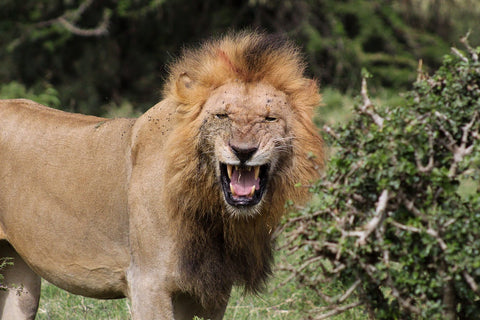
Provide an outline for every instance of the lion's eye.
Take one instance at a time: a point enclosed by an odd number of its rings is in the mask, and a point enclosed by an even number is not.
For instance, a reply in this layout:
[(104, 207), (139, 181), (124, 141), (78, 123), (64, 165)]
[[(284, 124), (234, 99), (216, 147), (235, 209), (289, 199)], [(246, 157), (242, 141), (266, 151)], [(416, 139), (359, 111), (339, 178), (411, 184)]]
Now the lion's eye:
[(265, 121), (268, 122), (274, 122), (278, 120), (276, 117), (267, 116), (266, 118), (265, 116)]
[(223, 113), (219, 113), (214, 116), (218, 119), (224, 119), (228, 118), (228, 114)]

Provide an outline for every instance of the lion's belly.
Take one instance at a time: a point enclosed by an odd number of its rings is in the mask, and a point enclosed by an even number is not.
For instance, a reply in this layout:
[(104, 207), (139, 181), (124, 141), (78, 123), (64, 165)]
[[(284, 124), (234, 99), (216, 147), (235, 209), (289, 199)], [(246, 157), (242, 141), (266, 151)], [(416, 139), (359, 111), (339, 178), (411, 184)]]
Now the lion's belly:
[[(56, 175), (55, 179), (65, 179), (65, 183), (48, 185), (48, 169), (44, 168), (44, 173), (38, 175), (32, 180), (28, 179), (28, 175), (21, 174), (5, 176), (0, 186), (0, 223), (7, 239), (35, 272), (56, 285), (73, 293), (102, 298), (115, 298), (126, 294), (125, 271), (129, 264), (128, 241), (128, 218), (125, 185), (121, 187), (116, 183), (112, 184), (108, 183), (98, 185), (100, 179), (87, 173), (82, 181), (68, 184), (69, 178)], [(116, 174), (110, 171), (110, 175)]]
[(81, 212), (72, 206), (64, 207), (55, 200), (45, 198), (28, 200), (24, 197), (21, 208), (8, 207), (2, 214), (1, 221), (4, 226), (6, 237), (33, 270), (48, 281), (70, 292), (87, 296), (103, 298), (114, 298), (126, 295), (125, 271), (129, 264), (128, 243), (128, 228), (125, 210), (113, 210), (106, 208), (102, 211), (92, 203), (94, 210), (90, 212)]

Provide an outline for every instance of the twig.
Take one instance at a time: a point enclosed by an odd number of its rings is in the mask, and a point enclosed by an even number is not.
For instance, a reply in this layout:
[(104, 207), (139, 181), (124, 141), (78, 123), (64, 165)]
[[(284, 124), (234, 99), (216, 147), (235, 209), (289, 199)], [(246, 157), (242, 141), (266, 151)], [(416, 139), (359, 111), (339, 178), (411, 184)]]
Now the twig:
[(408, 231), (416, 233), (420, 233), (425, 232), (429, 235), (435, 238), (439, 244), (441, 249), (445, 252), (448, 248), (448, 247), (444, 241), (439, 235), (437, 231), (431, 228), (429, 228), (425, 231), (419, 228), (418, 228), (411, 226), (407, 226), (399, 223), (393, 220), (392, 219), (389, 223), (402, 230)]
[(347, 300), (356, 289), (361, 283), (361, 281), (359, 278), (342, 296), (338, 299), (337, 303), (342, 303)]
[(62, 26), (73, 34), (86, 37), (91, 36), (100, 36), (108, 34), (109, 14), (105, 12), (102, 20), (97, 27), (89, 29), (83, 29), (77, 26), (70, 22), (66, 19), (62, 17), (58, 18), (58, 23), (62, 25)]
[(465, 156), (471, 153), (473, 149), (473, 144), (467, 147), (468, 139), (471, 132), (470, 131), (472, 127), (476, 122), (478, 114), (476, 111), (473, 116), (471, 121), (465, 125), (462, 129), (463, 133), (460, 146), (454, 145), (452, 151), (454, 156), (454, 160), (449, 171), (449, 178), (453, 178), (455, 176), (457, 168), (459, 162), (461, 162)]
[(451, 50), (453, 53), (454, 54), (458, 57), (463, 61), (467, 63), (468, 63), (468, 58), (463, 55), (459, 50), (453, 47), (452, 46)]
[(388, 198), (389, 192), (385, 188), (382, 192), (379, 198), (376, 210), (375, 215), (364, 228), (365, 230), (359, 233), (359, 238), (356, 242), (356, 245), (365, 245), (366, 241), (368, 237), (378, 226), (383, 219), (386, 207), (388, 202)]
[(460, 42), (465, 45), (465, 46), (471, 55), (473, 60), (476, 62), (478, 62), (478, 55), (475, 51), (470, 45), (468, 41), (468, 38), (470, 34), (470, 30), (465, 36), (460, 39)]
[(339, 137), (331, 127), (327, 125), (324, 125), (323, 128), (324, 131), (331, 136), (337, 140), (339, 140)]
[(399, 192), (400, 200), (401, 198), (402, 202), (408, 210), (412, 212), (415, 216), (419, 217), (423, 222), (428, 223), (429, 223), (430, 219), (429, 220), (428, 216), (423, 213), (417, 208), (415, 206), (414, 201), (407, 199), (405, 195), (404, 194)]
[(416, 150), (415, 151), (415, 159), (418, 171), (424, 173), (428, 173), (433, 169), (434, 165), (434, 151), (433, 147), (434, 141), (433, 136), (429, 131), (428, 135), (429, 145), (429, 157), (428, 164), (425, 166), (422, 165), (421, 160)]
[(423, 61), (421, 58), (418, 62), (417, 73), (417, 77), (416, 82), (419, 82), (424, 80), (425, 78), (425, 76), (423, 72)]
[(362, 80), (361, 95), (363, 100), (363, 104), (359, 107), (360, 112), (370, 116), (375, 123), (381, 129), (379, 130), (383, 129), (383, 127), (384, 119), (378, 115), (378, 114), (373, 111), (372, 112), (373, 105), (369, 97), (368, 96), (367, 83), (366, 78), (362, 78)]
[(58, 24), (62, 26), (73, 34), (80, 36), (100, 36), (108, 34), (108, 27), (110, 20), (110, 12), (107, 10), (104, 11), (102, 19), (99, 23), (95, 28), (90, 28), (86, 29), (79, 27), (75, 24), (83, 14), (91, 5), (93, 2), (93, 0), (87, 0), (80, 4), (78, 8), (72, 11), (65, 12), (64, 14), (56, 18), (36, 23), (35, 26), (38, 28), (46, 27), (51, 25)]
[(477, 295), (478, 296), (480, 296), (480, 292), (478, 286), (478, 285), (475, 281), (473, 277), (465, 270), (464, 270), (462, 274), (465, 279), (465, 280), (469, 285), (473, 292), (474, 291)]
[(404, 299), (401, 295), (398, 289), (393, 285), (393, 282), (389, 275), (387, 282), (387, 283), (391, 290), (392, 295), (394, 296), (403, 307), (411, 312), (411, 313), (419, 315), (421, 314), (421, 310), (413, 305), (411, 303), (411, 299), (410, 298)]
[(321, 320), (323, 319), (327, 319), (331, 317), (342, 313), (350, 309), (360, 306), (362, 303), (359, 301), (343, 306), (340, 306), (336, 307), (332, 310), (324, 314), (322, 314), (314, 318), (315, 319)]
[(299, 273), (310, 265), (318, 261), (323, 260), (323, 256), (316, 256), (318, 257), (314, 257), (310, 258), (298, 268), (295, 268), (295, 272), (282, 282), (278, 287), (282, 287), (283, 286), (295, 277), (296, 277), (298, 273)]

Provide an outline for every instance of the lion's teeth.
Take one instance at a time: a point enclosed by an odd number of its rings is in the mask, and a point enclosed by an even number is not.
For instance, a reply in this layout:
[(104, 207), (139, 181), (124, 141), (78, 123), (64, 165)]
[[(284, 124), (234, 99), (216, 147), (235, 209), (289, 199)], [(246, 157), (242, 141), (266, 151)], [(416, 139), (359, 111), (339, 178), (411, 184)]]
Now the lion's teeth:
[(230, 182), (230, 190), (233, 196), (236, 196), (236, 194), (234, 190), (233, 186)]
[(260, 168), (260, 166), (255, 166), (254, 169), (255, 176), (255, 180), (257, 180), (259, 176)]
[(228, 178), (231, 179), (233, 168), (233, 166), (231, 165), (227, 165), (227, 168)]
[(250, 191), (249, 197), (253, 197), (254, 193), (256, 189), (255, 186), (252, 186), (251, 193)]

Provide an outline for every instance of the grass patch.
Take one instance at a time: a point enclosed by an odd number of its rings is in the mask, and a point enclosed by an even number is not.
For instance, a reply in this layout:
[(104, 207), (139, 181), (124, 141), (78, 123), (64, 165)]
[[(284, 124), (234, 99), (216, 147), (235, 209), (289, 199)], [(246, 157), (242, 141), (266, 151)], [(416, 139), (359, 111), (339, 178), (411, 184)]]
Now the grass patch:
[(39, 320), (99, 320), (126, 320), (130, 319), (130, 311), (129, 302), (127, 299), (113, 300), (100, 300), (74, 295), (62, 290), (43, 280), (42, 285), (42, 293), (39, 308), (36, 319)]

